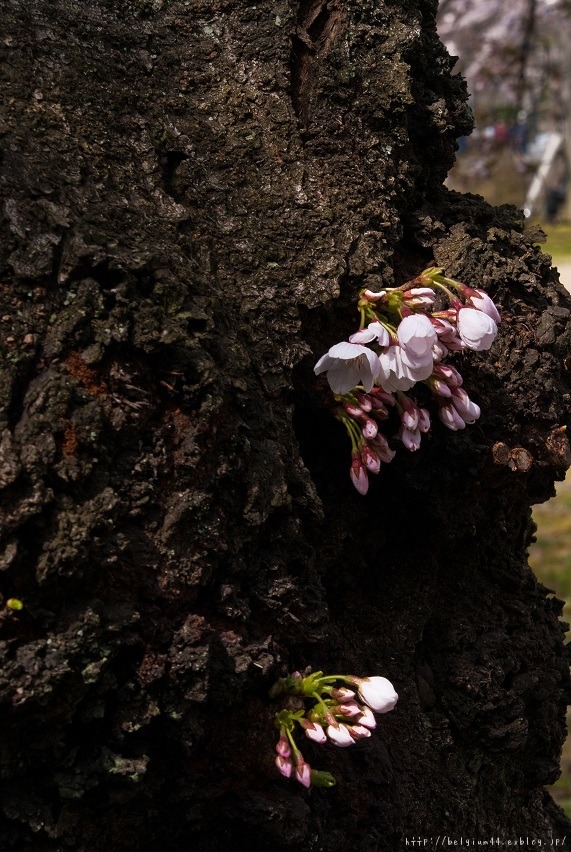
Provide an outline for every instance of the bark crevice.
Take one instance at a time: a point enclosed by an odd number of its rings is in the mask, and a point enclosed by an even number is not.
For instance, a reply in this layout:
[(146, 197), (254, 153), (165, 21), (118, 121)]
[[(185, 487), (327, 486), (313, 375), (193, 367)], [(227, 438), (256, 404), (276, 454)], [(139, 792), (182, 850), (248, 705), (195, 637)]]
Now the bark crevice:
[(342, 24), (343, 12), (341, 0), (301, 0), (298, 10), (296, 32), (292, 37), (292, 48), (290, 68), (292, 102), (302, 130), (306, 130), (310, 122), (311, 100), (317, 82), (318, 64), (324, 58), (334, 42)]

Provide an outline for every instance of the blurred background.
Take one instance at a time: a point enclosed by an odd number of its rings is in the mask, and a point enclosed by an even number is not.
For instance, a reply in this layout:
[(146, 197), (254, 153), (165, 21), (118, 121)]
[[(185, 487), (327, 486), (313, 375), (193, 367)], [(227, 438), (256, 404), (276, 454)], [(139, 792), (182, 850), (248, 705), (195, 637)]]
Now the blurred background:
[[(530, 223), (541, 225), (548, 238), (543, 250), (550, 254), (565, 286), (571, 292), (571, 0), (439, 0), (439, 32), (451, 55), (458, 58), (454, 70), (466, 79), (476, 125), (472, 135), (458, 139), (457, 161), (446, 182), (451, 188), (481, 195), (494, 204), (512, 203), (521, 208)], [(530, 550), (530, 563), (539, 580), (566, 602), (563, 619), (571, 621), (571, 473), (565, 482), (557, 484), (557, 496), (545, 504), (534, 507), (533, 516), (538, 527), (537, 540)], [(562, 776), (550, 792), (571, 818), (571, 740), (568, 736), (562, 759)]]

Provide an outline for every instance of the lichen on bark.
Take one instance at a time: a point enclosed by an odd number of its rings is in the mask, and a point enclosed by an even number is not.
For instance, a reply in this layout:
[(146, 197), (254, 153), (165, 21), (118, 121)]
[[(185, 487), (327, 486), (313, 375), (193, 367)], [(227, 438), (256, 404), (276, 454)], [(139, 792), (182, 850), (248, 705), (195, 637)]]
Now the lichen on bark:
[[(569, 421), (569, 302), (518, 213), (442, 189), (457, 136), (470, 129), (465, 90), (436, 35), (434, 2), (221, 2), (32, 0), (0, 10), (5, 101), (2, 117), (2, 287), (1, 594), (24, 600), (24, 610), (1, 613), (2, 842), (5, 849), (215, 850), (247, 843), (261, 849), (400, 848), (408, 835), (564, 835), (567, 822), (541, 788), (557, 775), (568, 681), (558, 601), (538, 584), (527, 565), (531, 502), (547, 499), (570, 461), (561, 427)], [(387, 465), (365, 502), (350, 489), (345, 439), (327, 410), (327, 389), (311, 373), (315, 358), (354, 326), (351, 303), (362, 284), (398, 284), (433, 261), (464, 282), (488, 289), (503, 309), (502, 334), (491, 353), (462, 360), (462, 373), (484, 416), (469, 434), (452, 435), (437, 427), (420, 452)], [(273, 765), (273, 711), (266, 692), (277, 674), (304, 666), (391, 677), (402, 699), (373, 742), (330, 757), (338, 787), (308, 794), (280, 780)], [(493, 461), (497, 443), (529, 451), (534, 462), (527, 473)]]

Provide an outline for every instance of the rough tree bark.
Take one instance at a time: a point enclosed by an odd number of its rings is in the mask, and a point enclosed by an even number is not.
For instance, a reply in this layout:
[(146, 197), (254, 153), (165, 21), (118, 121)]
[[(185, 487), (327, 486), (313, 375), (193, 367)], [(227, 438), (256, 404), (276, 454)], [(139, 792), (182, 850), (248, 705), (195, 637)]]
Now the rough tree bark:
[[(2, 611), (1, 848), (24, 850), (176, 850), (401, 848), (413, 837), (562, 837), (568, 823), (542, 787), (557, 778), (568, 678), (557, 600), (535, 581), (525, 559), (533, 533), (529, 504), (548, 498), (570, 462), (562, 427), (569, 417), (569, 302), (517, 212), (442, 189), (457, 137), (470, 128), (465, 91), (436, 35), (433, 0), (261, 0), (256, 5), (235, 0), (12, 1), (0, 9), (5, 105), (2, 122), (2, 399), (2, 595), (23, 599), (23, 611)], [(416, 455), (400, 452), (363, 500), (349, 485), (347, 437), (329, 412), (326, 385), (312, 374), (314, 360), (355, 325), (354, 298), (360, 286), (399, 283), (434, 261), (467, 283), (485, 286), (503, 309), (504, 325), (492, 352), (458, 359), (467, 387), (484, 411), (479, 424), (455, 435), (436, 424)], [(375, 737), (352, 750), (306, 748), (306, 757), (338, 776), (338, 787), (310, 793), (278, 776), (273, 765), (275, 734), (268, 688), (281, 672), (309, 667), (391, 677), (402, 697)], [(532, 453), (529, 473), (503, 465), (500, 443)]]

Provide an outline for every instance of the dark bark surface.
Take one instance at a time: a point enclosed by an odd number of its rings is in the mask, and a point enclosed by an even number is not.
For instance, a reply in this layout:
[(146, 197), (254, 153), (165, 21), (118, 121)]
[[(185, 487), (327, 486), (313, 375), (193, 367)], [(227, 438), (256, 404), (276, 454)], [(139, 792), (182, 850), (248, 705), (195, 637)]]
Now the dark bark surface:
[[(569, 464), (569, 446), (559, 428), (569, 422), (570, 303), (516, 211), (447, 192), (440, 186), (453, 160), (454, 139), (470, 127), (464, 90), (436, 36), (433, 1), (239, 2), (13, 0), (0, 10), (5, 105), (1, 127), (2, 243), (2, 531), (0, 591), (25, 602), (22, 612), (1, 612), (1, 848), (24, 850), (162, 850), (402, 848), (411, 837), (563, 837), (568, 824), (542, 787), (557, 778), (568, 682), (559, 602), (535, 581), (525, 558), (533, 532), (529, 504), (547, 499)], [(328, 411), (329, 393), (311, 371), (316, 358), (355, 326), (354, 300), (360, 286), (400, 283), (434, 261), (463, 282), (488, 289), (504, 311), (500, 336), (491, 352), (456, 357), (468, 390), (483, 409), (479, 424), (454, 435), (437, 423), (417, 454), (400, 452), (363, 499), (350, 486), (347, 437)], [(402, 697), (371, 740), (348, 750), (305, 746), (306, 759), (338, 776), (337, 788), (309, 792), (278, 777), (273, 764), (275, 704), (266, 695), (277, 675), (306, 667), (389, 676)], [(530, 471), (512, 470), (499, 443), (531, 453)]]

